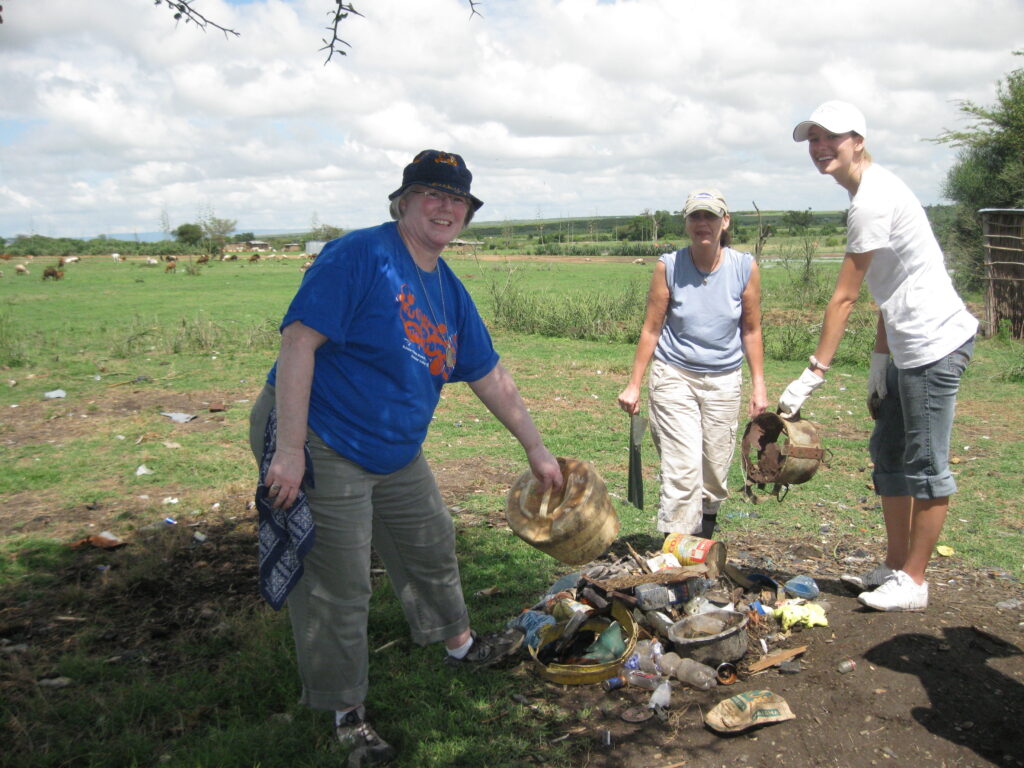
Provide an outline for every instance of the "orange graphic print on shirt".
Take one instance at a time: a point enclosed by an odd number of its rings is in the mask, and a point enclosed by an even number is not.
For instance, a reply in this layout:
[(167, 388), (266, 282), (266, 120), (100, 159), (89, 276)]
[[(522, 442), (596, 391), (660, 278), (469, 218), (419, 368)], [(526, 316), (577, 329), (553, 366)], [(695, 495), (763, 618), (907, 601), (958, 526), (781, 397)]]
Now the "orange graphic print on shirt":
[(423, 354), (431, 375), (440, 375), (447, 381), (454, 367), (457, 344), (455, 335), (449, 334), (446, 324), (436, 325), (428, 315), (416, 306), (416, 297), (405, 283), (397, 297), (399, 305), (406, 339)]

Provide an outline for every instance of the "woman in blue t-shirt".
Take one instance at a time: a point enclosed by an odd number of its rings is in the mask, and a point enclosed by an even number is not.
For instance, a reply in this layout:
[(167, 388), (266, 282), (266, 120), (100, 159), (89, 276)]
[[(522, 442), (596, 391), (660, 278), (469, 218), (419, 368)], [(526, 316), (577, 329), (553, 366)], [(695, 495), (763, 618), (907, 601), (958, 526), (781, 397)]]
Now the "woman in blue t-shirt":
[(729, 211), (721, 193), (711, 188), (691, 192), (683, 209), (691, 246), (660, 257), (651, 281), (644, 324), (637, 347), (630, 381), (617, 399), (621, 408), (631, 415), (639, 412), (642, 379), (649, 363), (651, 367), (649, 386), (652, 435), (661, 458), (661, 483), (657, 527), (663, 533), (696, 534), (708, 539), (713, 535), (721, 502), (728, 497), (727, 478), (735, 447), (741, 396), (743, 358), (747, 359), (752, 379), (748, 411), (751, 417), (765, 411), (767, 399), (763, 370), (759, 269), (751, 254), (730, 249)]
[(463, 230), (482, 203), (469, 192), (472, 176), (460, 155), (425, 149), (404, 170), (402, 186), (389, 196), (393, 222), (351, 233), (326, 245), (307, 273), (282, 322), (280, 353), (251, 415), (250, 442), (262, 469), (256, 504), (260, 507), (260, 589), (274, 608), (287, 600), (303, 687), (302, 701), (313, 708), (334, 710), (337, 739), (352, 749), (355, 763), (386, 761), (396, 754), (366, 720), (364, 703), (368, 687), (367, 629), (371, 548), (382, 558), (417, 643), (445, 642), (447, 664), (456, 668), (491, 665), (517, 650), (523, 634), (511, 631), (480, 638), (471, 631), (456, 559), (454, 525), (421, 449), (443, 384), (463, 380), (521, 444), (542, 489), (562, 486), (560, 466), (543, 443), (508, 372), (500, 364), (489, 335), (467, 291), (439, 254)]

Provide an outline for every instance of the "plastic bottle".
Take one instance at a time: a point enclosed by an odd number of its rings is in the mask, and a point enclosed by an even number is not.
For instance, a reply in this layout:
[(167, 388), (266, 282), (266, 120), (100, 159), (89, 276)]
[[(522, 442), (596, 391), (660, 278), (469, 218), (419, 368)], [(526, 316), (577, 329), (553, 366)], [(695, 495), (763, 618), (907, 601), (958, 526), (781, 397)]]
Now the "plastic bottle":
[(669, 588), (673, 594), (672, 604), (685, 603), (696, 597), (703, 595), (710, 587), (713, 583), (710, 579), (706, 579), (699, 577), (694, 577), (683, 581), (672, 584)]
[(651, 673), (647, 673), (637, 670), (627, 670), (625, 674), (626, 679), (629, 685), (653, 691), (666, 679), (663, 676)]
[(642, 640), (637, 643), (635, 648), (638, 659), (638, 666), (641, 671), (650, 673), (659, 674), (658, 659), (662, 654), (664, 649), (659, 641), (655, 640)]
[(644, 621), (642, 623), (654, 630), (655, 633), (662, 636), (667, 636), (668, 630), (675, 621), (662, 611), (648, 611), (643, 614)]
[(634, 588), (633, 593), (639, 607), (644, 611), (655, 610), (666, 607), (674, 601), (675, 597), (672, 590), (663, 585), (655, 583), (639, 584)]
[(688, 658), (682, 658), (674, 671), (674, 676), (681, 682), (700, 690), (709, 690), (717, 685), (717, 678), (715, 670), (708, 666)]
[(682, 660), (680, 656), (673, 652), (668, 652), (659, 657), (659, 666), (661, 674), (670, 677), (674, 676), (675, 671)]

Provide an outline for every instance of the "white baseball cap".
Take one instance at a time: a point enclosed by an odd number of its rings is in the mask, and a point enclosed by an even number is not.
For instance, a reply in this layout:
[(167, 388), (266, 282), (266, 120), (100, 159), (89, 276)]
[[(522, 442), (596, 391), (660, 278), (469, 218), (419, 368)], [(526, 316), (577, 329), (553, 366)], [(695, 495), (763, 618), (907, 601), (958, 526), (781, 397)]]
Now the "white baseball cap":
[(855, 132), (866, 139), (866, 124), (865, 117), (858, 108), (846, 102), (837, 100), (831, 100), (823, 103), (816, 108), (809, 119), (798, 124), (793, 131), (793, 140), (799, 142), (808, 140), (808, 132), (811, 127), (816, 125), (832, 133), (839, 134), (850, 132)]

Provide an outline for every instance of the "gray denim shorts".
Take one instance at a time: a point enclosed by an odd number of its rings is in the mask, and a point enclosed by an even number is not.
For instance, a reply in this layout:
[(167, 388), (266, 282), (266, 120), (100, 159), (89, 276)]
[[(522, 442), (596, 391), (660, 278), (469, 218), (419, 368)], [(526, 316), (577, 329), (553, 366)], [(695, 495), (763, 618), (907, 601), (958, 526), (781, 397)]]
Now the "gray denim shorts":
[(947, 497), (955, 493), (957, 487), (949, 467), (949, 450), (956, 401), (960, 380), (973, 354), (974, 341), (973, 337), (953, 351), (932, 363), (919, 367), (900, 370), (890, 361), (887, 373), (887, 395), (881, 402), (870, 443), (870, 454), (874, 463), (873, 480), (876, 491), (880, 496), (910, 496), (923, 499)]

